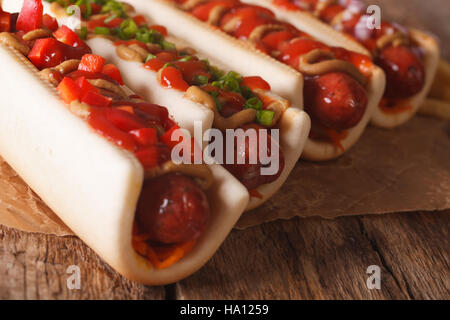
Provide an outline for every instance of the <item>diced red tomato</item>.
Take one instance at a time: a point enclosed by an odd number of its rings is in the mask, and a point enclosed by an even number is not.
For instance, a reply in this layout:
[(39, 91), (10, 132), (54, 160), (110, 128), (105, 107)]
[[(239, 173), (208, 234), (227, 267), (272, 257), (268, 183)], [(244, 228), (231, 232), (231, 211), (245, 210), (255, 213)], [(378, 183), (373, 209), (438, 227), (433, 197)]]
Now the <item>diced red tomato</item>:
[(127, 150), (134, 151), (137, 149), (137, 143), (133, 137), (133, 136), (115, 127), (111, 122), (106, 119), (106, 113), (108, 109), (91, 108), (91, 111), (88, 120), (89, 125), (100, 134), (107, 138), (118, 146), (123, 148)]
[(85, 77), (81, 77), (77, 79), (76, 78), (75, 82), (81, 90), (83, 97), (87, 92), (91, 91), (97, 93), (100, 91), (97, 88), (87, 81)]
[(173, 88), (182, 91), (186, 91), (189, 87), (189, 86), (184, 80), (182, 74), (178, 69), (174, 67), (168, 66), (161, 71), (161, 75), (160, 80), (162, 86), (169, 88)]
[(28, 32), (40, 28), (42, 25), (43, 9), (42, 0), (25, 0), (22, 6), (22, 8), (17, 20), (16, 29), (21, 31)]
[(155, 30), (162, 34), (162, 35), (166, 37), (168, 35), (167, 30), (164, 26), (158, 25), (151, 25), (150, 27), (149, 25), (149, 30)]
[[(169, 119), (169, 115), (166, 108), (158, 105), (144, 102), (134, 102), (128, 101), (126, 105), (132, 106), (134, 109), (139, 110), (145, 120), (149, 124), (157, 125), (161, 125), (165, 130), (170, 129), (174, 125), (173, 121)], [(113, 104), (116, 106), (120, 106), (122, 104), (119, 100)]]
[(174, 126), (163, 134), (160, 139), (162, 143), (163, 143), (169, 147), (171, 149), (174, 147), (184, 139), (182, 138), (181, 138), (177, 141), (172, 141), (172, 135), (176, 129), (177, 130), (181, 128), (177, 125), (174, 125)]
[(87, 54), (83, 56), (79, 65), (78, 70), (97, 73), (101, 73), (105, 64), (106, 60), (106, 59), (100, 56), (92, 54)]
[(87, 47), (87, 46), (75, 32), (63, 24), (62, 26), (57, 29), (53, 34), (54, 37), (61, 42), (67, 45), (74, 47)]
[(81, 99), (80, 98), (82, 93), (81, 90), (75, 82), (75, 81), (67, 77), (65, 77), (59, 84), (57, 88), (57, 90), (65, 103), (70, 104), (72, 101)]
[(155, 129), (153, 128), (140, 128), (142, 129), (131, 130), (129, 133), (133, 135), (138, 143), (143, 146), (147, 146), (155, 144), (158, 142), (157, 133)]
[(146, 127), (146, 123), (135, 115), (129, 113), (129, 112), (114, 108), (107, 110), (106, 116), (109, 121), (117, 128), (123, 131), (128, 132), (136, 129), (140, 129)]
[(11, 14), (6, 12), (0, 12), (0, 32), (10, 32), (12, 23)]
[(161, 59), (157, 58), (153, 58), (155, 59), (151, 59), (144, 64), (144, 67), (151, 70), (156, 71), (157, 71), (163, 67), (166, 63), (166, 62)]
[(114, 79), (108, 75), (107, 75), (103, 73), (96, 73), (85, 71), (79, 70), (77, 70), (67, 74), (67, 77), (69, 77), (75, 80), (81, 77), (85, 77), (87, 79), (102, 79), (111, 82), (115, 84), (116, 83), (115, 79)]
[(92, 12), (92, 14), (96, 14), (100, 13), (101, 9), (102, 9), (102, 5), (94, 3), (90, 3)]
[(112, 99), (108, 97), (101, 95), (101, 94), (94, 91), (87, 91), (80, 100), (90, 106), (101, 107), (107, 107), (111, 105), (112, 101)]
[(159, 148), (156, 146), (150, 146), (142, 150), (137, 151), (135, 154), (141, 163), (145, 168), (150, 168), (154, 167), (158, 165), (160, 155), (159, 154)]
[(98, 19), (92, 19), (88, 21), (87, 26), (89, 30), (94, 31), (96, 27), (102, 27), (115, 28), (120, 27), (121, 23), (125, 20), (121, 18), (114, 18), (106, 22), (104, 21), (108, 18), (100, 18)]
[(250, 76), (248, 77), (244, 77), (242, 81), (241, 85), (246, 86), (252, 90), (257, 89), (268, 91), (271, 89), (270, 85), (262, 78), (258, 76)]
[(50, 68), (55, 66), (69, 59), (81, 59), (83, 55), (84, 55), (90, 52), (90, 48), (75, 48), (67, 45), (53, 38), (45, 38), (41, 39), (37, 39), (35, 42), (33, 47), (28, 55), (28, 57), (33, 64), (39, 69), (46, 68)]
[(146, 18), (142, 15), (135, 15), (137, 16), (133, 17), (134, 22), (139, 26), (145, 25), (147, 23)]
[(121, 23), (125, 20), (121, 18), (114, 18), (112, 19), (106, 23), (105, 22), (105, 26), (106, 26), (110, 28), (116, 28), (120, 27)]
[(116, 81), (121, 85), (123, 85), (124, 84), (120, 71), (115, 65), (111, 64), (107, 64), (103, 67), (102, 72), (102, 73), (107, 75), (114, 79)]
[(94, 31), (96, 27), (104, 27), (105, 25), (104, 21), (105, 19), (103, 18), (101, 19), (92, 19), (87, 22), (87, 26), (90, 31)]
[(158, 54), (157, 52), (156, 57), (162, 60), (167, 62), (171, 62), (178, 59), (180, 57), (176, 54), (178, 53), (164, 51), (159, 53)]
[(42, 19), (42, 23), (44, 27), (52, 31), (54, 31), (58, 29), (58, 23), (56, 19), (47, 14), (44, 14)]

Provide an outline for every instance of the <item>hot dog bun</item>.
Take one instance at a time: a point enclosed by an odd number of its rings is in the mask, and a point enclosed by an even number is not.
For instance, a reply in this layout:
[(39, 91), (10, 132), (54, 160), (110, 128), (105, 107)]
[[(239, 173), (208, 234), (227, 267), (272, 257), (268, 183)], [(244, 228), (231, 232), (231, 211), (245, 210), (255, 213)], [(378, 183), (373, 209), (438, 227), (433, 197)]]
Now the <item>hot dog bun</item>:
[[(179, 91), (162, 87), (157, 80), (156, 72), (143, 68), (141, 63), (123, 60), (116, 54), (116, 48), (111, 40), (104, 38), (94, 38), (87, 41), (93, 52), (102, 56), (119, 67), (122, 72), (123, 79), (133, 90), (148, 100), (168, 107), (169, 112), (180, 125), (194, 134), (194, 121), (201, 121), (203, 132), (212, 127), (213, 117), (213, 112), (202, 105), (194, 102), (185, 97), (184, 93)], [(263, 198), (252, 197), (246, 210), (252, 209), (264, 203), (278, 190), (285, 181), (301, 155), (310, 129), (310, 119), (306, 113), (297, 108), (288, 108), (279, 121), (277, 126), (280, 130), (280, 145), (285, 157), (285, 164), (281, 176), (275, 181), (258, 187), (257, 190)], [(214, 55), (198, 52), (197, 56), (208, 59), (213, 65), (227, 68), (227, 63), (218, 62)], [(185, 47), (188, 43), (173, 37), (167, 37), (170, 42), (174, 43), (179, 47)], [(54, 16), (59, 20), (68, 18), (65, 16), (55, 16), (50, 7), (48, 3), (44, 3), (45, 12)], [(279, 63), (288, 75), (298, 74), (297, 72), (284, 65)], [(269, 93), (277, 100), (285, 100), (275, 94)], [(256, 53), (262, 59), (269, 59), (263, 55)], [(244, 52), (252, 54), (255, 52), (245, 49)], [(153, 24), (158, 22), (152, 19)], [(303, 81), (300, 76), (299, 83)]]
[(131, 245), (132, 231), (136, 205), (143, 182), (143, 168), (133, 154), (117, 147), (93, 131), (86, 122), (73, 115), (61, 101), (53, 87), (39, 78), (36, 69), (20, 52), (0, 44), (0, 67), (2, 71), (0, 102), (0, 153), (5, 159), (30, 186), (73, 231), (115, 269), (129, 279), (151, 285), (160, 285), (177, 281), (195, 272), (211, 257), (226, 237), (248, 203), (248, 194), (245, 188), (220, 165), (211, 165), (215, 183), (208, 191), (208, 197), (211, 207), (211, 220), (206, 231), (190, 253), (167, 269), (157, 269), (135, 252)]

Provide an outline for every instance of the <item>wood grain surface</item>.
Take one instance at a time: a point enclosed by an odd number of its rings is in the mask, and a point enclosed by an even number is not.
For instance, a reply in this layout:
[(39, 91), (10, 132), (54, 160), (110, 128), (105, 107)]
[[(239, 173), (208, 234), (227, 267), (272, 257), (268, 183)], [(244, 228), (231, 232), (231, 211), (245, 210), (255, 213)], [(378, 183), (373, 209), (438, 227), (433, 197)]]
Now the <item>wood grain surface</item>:
[[(21, 232), (0, 226), (0, 299), (242, 299), (450, 299), (450, 245), (449, 241), (450, 211), (421, 213), (420, 212), (371, 216), (348, 217), (329, 220), (318, 218), (294, 219), (269, 223), (240, 231), (234, 230), (213, 258), (196, 274), (176, 284), (163, 287), (148, 287), (128, 281), (116, 273), (77, 237), (61, 237)], [(431, 31), (440, 37), (445, 58), (450, 59), (450, 29), (447, 25), (450, 0), (368, 0), (369, 3), (383, 5), (383, 17), (394, 18), (402, 23)], [(366, 268), (371, 265), (378, 265), (381, 270), (381, 290), (369, 290), (366, 285)], [(81, 289), (69, 290), (67, 286), (67, 267), (77, 264), (81, 273)]]

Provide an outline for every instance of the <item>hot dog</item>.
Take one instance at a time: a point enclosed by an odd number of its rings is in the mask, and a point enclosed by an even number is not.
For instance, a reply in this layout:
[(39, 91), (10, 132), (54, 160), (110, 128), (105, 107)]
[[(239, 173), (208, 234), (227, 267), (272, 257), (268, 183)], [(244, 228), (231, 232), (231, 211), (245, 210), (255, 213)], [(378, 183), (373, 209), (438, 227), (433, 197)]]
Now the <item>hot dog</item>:
[(137, 225), (141, 227), (139, 234), (149, 238), (149, 240), (164, 244), (185, 243), (198, 239), (204, 232), (210, 216), (208, 200), (204, 192), (192, 178), (179, 173), (171, 173), (149, 181), (148, 183), (144, 183), (142, 195), (137, 206), (136, 215), (136, 219)]
[[(279, 18), (289, 22), (321, 39), (329, 40), (334, 44), (371, 56), (376, 64), (383, 69), (386, 75), (386, 88), (384, 96), (371, 121), (378, 126), (390, 128), (403, 124), (415, 114), (430, 89), (436, 71), (439, 58), (439, 46), (433, 38), (423, 33), (413, 29), (409, 30), (397, 24), (382, 21), (380, 27), (369, 29), (367, 25), (372, 23), (369, 18), (370, 14), (365, 14), (366, 5), (357, 0), (245, 0), (245, 2), (260, 5), (274, 11)], [(336, 31), (327, 30), (328, 25)]]
[[(328, 127), (331, 123), (320, 123), (318, 116), (313, 121), (312, 130), (301, 157), (313, 160), (329, 160), (342, 154), (356, 142), (365, 128), (373, 110), (381, 96), (384, 85), (384, 78), (381, 70), (374, 66), (368, 57), (339, 48), (328, 46), (307, 34), (284, 22), (276, 20), (272, 11), (259, 7), (246, 5), (237, 1), (196, 1), (180, 2), (155, 0), (149, 1), (133, 0), (129, 2), (140, 12), (144, 12), (157, 23), (167, 25), (173, 33), (182, 38), (203, 52), (209, 52), (244, 75), (257, 72), (269, 81), (274, 91), (296, 102), (299, 107), (303, 109), (304, 102), (303, 85), (304, 80), (314, 76), (321, 77), (326, 73), (341, 72), (360, 82), (367, 99), (367, 105), (363, 97), (358, 103), (365, 111), (363, 116), (357, 124), (348, 130)], [(311, 99), (315, 104), (307, 107), (315, 110), (320, 108), (320, 99)], [(342, 99), (334, 104), (346, 110), (346, 106), (339, 105)], [(358, 112), (354, 112), (353, 118), (358, 119)], [(325, 85), (334, 86), (329, 80)], [(180, 22), (186, 27), (180, 28)], [(347, 77), (343, 76), (343, 81), (347, 81)], [(174, 23), (175, 19), (179, 24)]]
[[(259, 125), (258, 130), (280, 129), (280, 143), (271, 139), (270, 149), (282, 159), (275, 173), (267, 175), (262, 172), (263, 163), (259, 160), (254, 164), (228, 164), (225, 166), (241, 180), (244, 171), (238, 168), (244, 166), (255, 174), (245, 176), (246, 185), (252, 197), (247, 209), (253, 208), (261, 204), (273, 195), (283, 183), (299, 158), (310, 127), (308, 115), (290, 106), (290, 102), (270, 92), (270, 85), (258, 76), (244, 77), (234, 71), (225, 72), (215, 66), (208, 55), (205, 61), (204, 55), (198, 56), (191, 49), (176, 45), (182, 41), (165, 36), (166, 32), (163, 26), (139, 27), (130, 37), (123, 37), (107, 28), (111, 14), (97, 17), (87, 17), (83, 23), (87, 30), (87, 42), (95, 53), (99, 53), (115, 63), (123, 70), (122, 74), (127, 83), (140, 94), (162, 104), (176, 99), (176, 106), (169, 109), (175, 120), (193, 132), (194, 120), (202, 120), (203, 130), (212, 126), (224, 132), (228, 129), (242, 129), (248, 124)], [(123, 13), (122, 18), (116, 22), (121, 25), (128, 24), (135, 26), (147, 24), (145, 17), (129, 11)], [(46, 4), (47, 12), (55, 15), (55, 4)], [(99, 31), (110, 33), (100, 34)]]
[(196, 271), (215, 252), (246, 206), (249, 199), (244, 187), (219, 165), (193, 164), (176, 164), (171, 160), (170, 151), (173, 146), (168, 138), (172, 129), (177, 127), (165, 107), (149, 103), (136, 95), (124, 85), (120, 71), (102, 57), (88, 52), (93, 52), (75, 33), (49, 19), (45, 25), (40, 1), (26, 1), (15, 23), (3, 28), (0, 34), (0, 60), (2, 72), (0, 115), (0, 153), (22, 177), (62, 219), (65, 223), (113, 267), (129, 279), (149, 284), (162, 284), (176, 281)]

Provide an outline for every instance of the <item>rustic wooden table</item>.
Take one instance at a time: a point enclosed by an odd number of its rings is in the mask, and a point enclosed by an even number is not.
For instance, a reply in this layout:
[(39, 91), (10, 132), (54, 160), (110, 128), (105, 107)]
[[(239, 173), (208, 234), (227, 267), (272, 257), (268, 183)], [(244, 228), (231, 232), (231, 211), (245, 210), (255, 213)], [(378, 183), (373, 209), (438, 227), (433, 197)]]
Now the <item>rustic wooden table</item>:
[[(77, 237), (61, 237), (26, 233), (0, 226), (0, 299), (233, 299), (450, 299), (450, 268), (449, 239), (450, 211), (426, 213), (421, 212), (340, 218), (332, 221), (318, 218), (295, 219), (270, 223), (240, 231), (233, 231), (217, 253), (201, 270), (191, 277), (173, 285), (162, 287), (148, 287), (128, 281), (119, 275), (107, 265)], [(383, 15), (393, 17), (400, 22), (432, 31), (440, 37), (445, 58), (450, 59), (450, 29), (447, 25), (450, 2), (446, 0), (394, 0), (369, 0), (373, 3), (384, 5)], [(369, 290), (366, 285), (366, 268), (371, 265), (378, 265), (381, 270), (381, 290)], [(81, 290), (68, 290), (66, 283), (69, 276), (66, 271), (69, 265), (79, 265), (81, 272)]]

